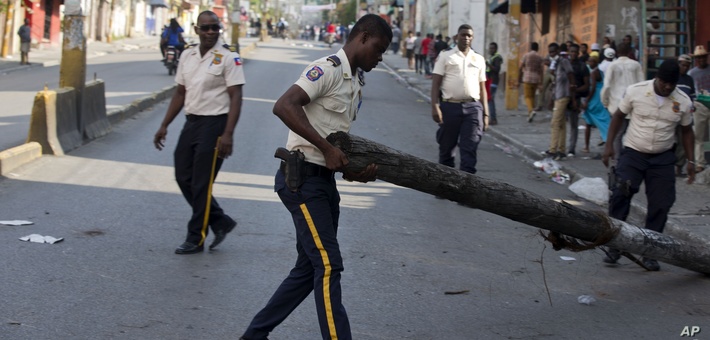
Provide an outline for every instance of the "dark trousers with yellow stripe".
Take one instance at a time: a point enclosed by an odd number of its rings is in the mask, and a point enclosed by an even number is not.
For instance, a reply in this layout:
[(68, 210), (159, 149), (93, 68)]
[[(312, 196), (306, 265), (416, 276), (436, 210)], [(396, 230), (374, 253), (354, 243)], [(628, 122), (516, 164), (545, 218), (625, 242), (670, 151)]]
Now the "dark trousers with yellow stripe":
[[(198, 245), (203, 244), (208, 231), (204, 226), (204, 218), (206, 210), (211, 170), (217, 139), (224, 131), (226, 124), (227, 114), (216, 116), (205, 116), (187, 115), (185, 122), (174, 153), (175, 173), (177, 183), (183, 195), (192, 209), (192, 215), (188, 223), (188, 229), (186, 241)], [(213, 196), (210, 204), (209, 224), (214, 228), (220, 228), (231, 223), (231, 218), (225, 214)], [(214, 176), (219, 172), (223, 159), (218, 158), (216, 162)]]
[(291, 192), (286, 186), (283, 172), (279, 170), (275, 177), (275, 190), (286, 207), (291, 213), (295, 224), (297, 241), (296, 248), (298, 255), (295, 265), (287, 277), (281, 284), (263, 309), (255, 316), (244, 335), (244, 339), (264, 339), (278, 325), (313, 291), (314, 294), (321, 332), (323, 339), (336, 339), (347, 340), (351, 339), (350, 327), (346, 311), (341, 301), (341, 290), (340, 279), (343, 266), (337, 236), (340, 197), (333, 177), (315, 176), (308, 177), (297, 193)]

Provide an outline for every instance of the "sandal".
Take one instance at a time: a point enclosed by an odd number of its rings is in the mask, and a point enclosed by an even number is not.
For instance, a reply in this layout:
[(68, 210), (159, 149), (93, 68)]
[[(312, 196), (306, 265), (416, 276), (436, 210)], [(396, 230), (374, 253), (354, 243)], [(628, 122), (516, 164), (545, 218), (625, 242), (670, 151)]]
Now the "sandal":
[(589, 149), (587, 148), (583, 148), (582, 151), (584, 153), (589, 153)]

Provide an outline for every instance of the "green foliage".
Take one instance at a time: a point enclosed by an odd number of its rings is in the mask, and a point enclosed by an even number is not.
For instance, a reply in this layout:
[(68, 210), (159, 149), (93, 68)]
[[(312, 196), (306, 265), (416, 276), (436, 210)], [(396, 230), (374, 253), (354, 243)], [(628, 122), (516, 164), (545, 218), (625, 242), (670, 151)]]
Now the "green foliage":
[(359, 4), (360, 0), (350, 0), (346, 2), (339, 2), (335, 10), (336, 14), (335, 22), (336, 21), (347, 25), (349, 22), (355, 22)]

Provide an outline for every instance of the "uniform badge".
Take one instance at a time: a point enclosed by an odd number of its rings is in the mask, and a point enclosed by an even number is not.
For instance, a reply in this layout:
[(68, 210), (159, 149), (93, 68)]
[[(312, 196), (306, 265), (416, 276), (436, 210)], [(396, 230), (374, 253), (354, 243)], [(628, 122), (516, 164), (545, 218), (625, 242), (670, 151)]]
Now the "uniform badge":
[(672, 104), (672, 108), (673, 112), (677, 113), (680, 112), (680, 103), (676, 101), (673, 101)]
[(223, 55), (221, 54), (215, 53), (214, 56), (214, 58), (212, 62), (214, 65), (218, 65), (221, 64), (222, 59)]
[(313, 82), (319, 79), (324, 73), (322, 69), (318, 66), (314, 66), (312, 69), (307, 72), (307, 75), (306, 75), (309, 80)]
[(234, 59), (235, 65), (240, 66), (242, 65), (242, 61), (240, 57), (235, 57)]

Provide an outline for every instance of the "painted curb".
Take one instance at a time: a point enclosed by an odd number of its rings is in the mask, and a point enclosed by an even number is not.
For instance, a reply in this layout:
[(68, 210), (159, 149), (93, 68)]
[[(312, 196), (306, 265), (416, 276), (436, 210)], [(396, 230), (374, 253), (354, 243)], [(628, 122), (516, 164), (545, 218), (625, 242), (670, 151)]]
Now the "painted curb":
[(6, 176), (13, 170), (42, 156), (42, 148), (40, 144), (36, 142), (29, 142), (0, 152), (0, 176)]

